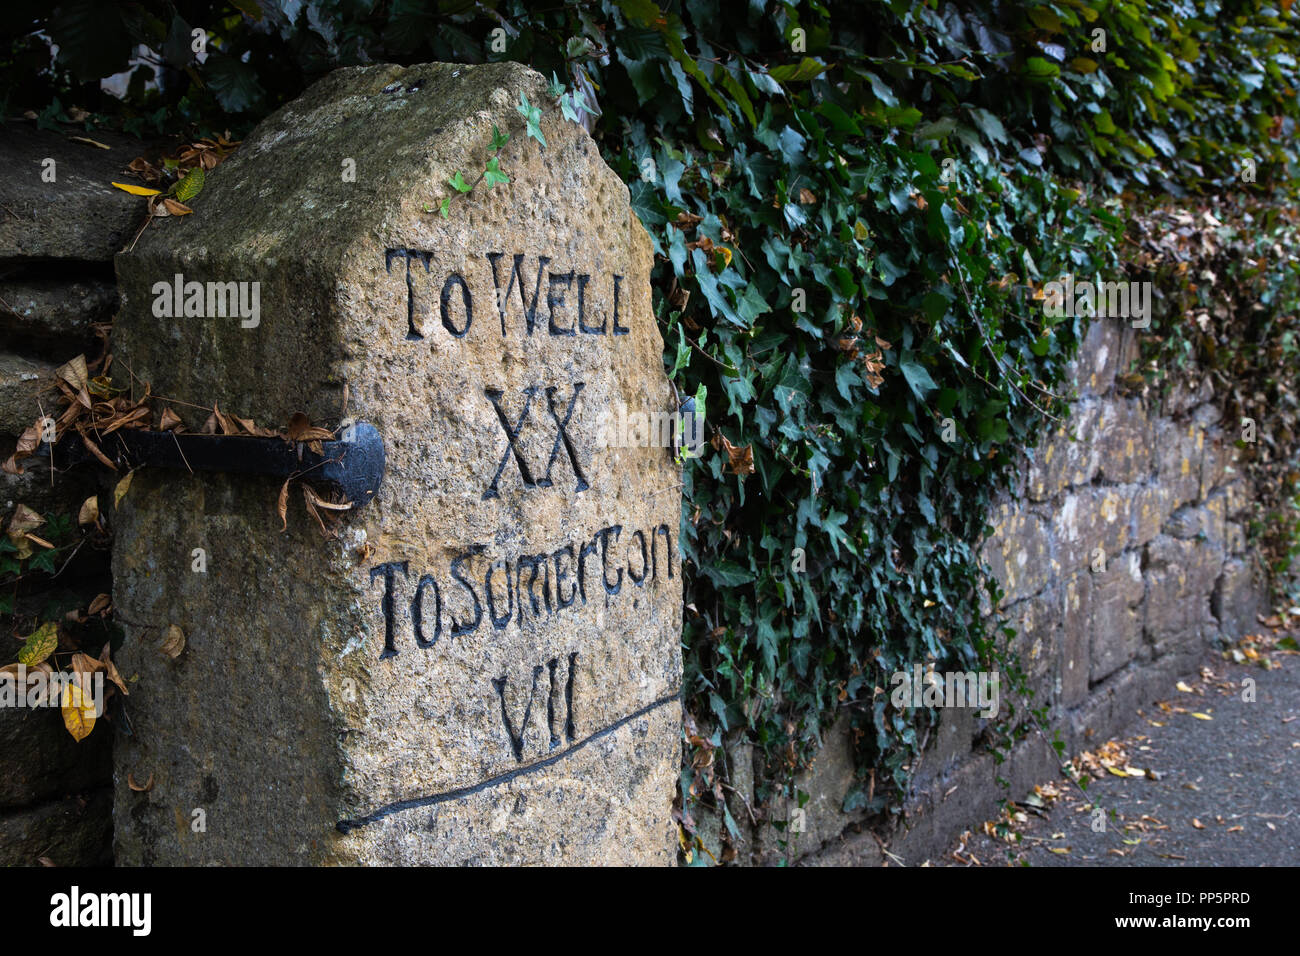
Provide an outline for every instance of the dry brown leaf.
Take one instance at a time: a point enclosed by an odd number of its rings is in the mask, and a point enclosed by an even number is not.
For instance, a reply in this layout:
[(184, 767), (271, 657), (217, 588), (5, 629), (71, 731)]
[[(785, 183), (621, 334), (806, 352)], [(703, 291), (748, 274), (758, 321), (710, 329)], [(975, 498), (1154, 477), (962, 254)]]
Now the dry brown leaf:
[(184, 633), (180, 627), (173, 624), (168, 627), (164, 638), (160, 645), (161, 652), (174, 659), (180, 656), (186, 645), (186, 639)]
[(160, 425), (160, 430), (183, 429), (183, 423), (181, 419), (170, 407), (165, 407), (162, 413)]
[(111, 599), (109, 594), (105, 593), (99, 593), (89, 604), (87, 612), (89, 615), (106, 614), (111, 607)]
[(728, 458), (728, 467), (733, 474), (744, 476), (754, 472), (752, 445), (738, 447), (732, 445), (723, 435), (721, 439)]
[(56, 370), (56, 375), (71, 386), (74, 391), (81, 392), (85, 390), (89, 382), (89, 376), (85, 355), (79, 355)]
[(181, 216), (190, 214), (194, 211), (186, 205), (169, 197), (165, 197), (162, 201), (169, 214), (175, 216)]
[(96, 495), (91, 495), (82, 504), (78, 514), (78, 524), (82, 526), (94, 524), (98, 521), (99, 515), (98, 499)]
[(287, 518), (288, 496), (290, 485), (292, 479), (287, 479), (282, 486), (279, 493), (277, 505), (277, 511), (282, 521), (282, 532), (287, 530)]
[(111, 659), (110, 654), (110, 644), (106, 643), (100, 654), (99, 660), (104, 668), (108, 679), (125, 695), (129, 695), (129, 691), (117, 668)]
[(118, 471), (117, 467), (88, 436), (83, 434), (82, 437), (83, 442), (87, 448), (99, 461), (115, 471)]
[(1205, 829), (1205, 825), (1200, 822), (1198, 818), (1192, 818), (1192, 826), (1197, 829)]

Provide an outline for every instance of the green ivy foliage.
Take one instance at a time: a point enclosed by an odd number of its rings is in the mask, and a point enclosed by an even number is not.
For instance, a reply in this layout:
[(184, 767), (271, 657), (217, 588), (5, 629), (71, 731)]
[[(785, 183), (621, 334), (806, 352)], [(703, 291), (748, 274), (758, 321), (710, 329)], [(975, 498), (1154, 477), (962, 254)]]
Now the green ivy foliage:
[[(73, 103), (141, 129), (151, 123), (240, 131), (330, 67), (364, 61), (518, 60), (564, 79), (569, 113), (591, 128), (607, 160), (623, 177), (656, 250), (655, 301), (670, 372), (682, 396), (707, 388), (706, 420), (717, 451), (686, 467), (684, 485), (686, 703), (705, 748), (741, 732), (767, 755), (769, 797), (803, 765), (829, 721), (847, 708), (858, 732), (861, 768), (875, 775), (848, 803), (881, 812), (897, 805), (934, 715), (893, 710), (883, 689), (891, 672), (930, 659), (942, 669), (1015, 664), (1005, 653), (1011, 634), (981, 611), (1000, 596), (977, 556), (991, 499), (1015, 477), (1015, 462), (1064, 408), (1059, 389), (1087, 320), (1046, 318), (1033, 293), (1061, 273), (1115, 275), (1129, 203), (1137, 193), (1187, 195), (1242, 187), (1241, 162), (1254, 160), (1261, 196), (1295, 183), (1296, 43), (1287, 3), (1093, 0), (831, 3), (617, 0), (554, 4), (331, 0), (213, 3), (16, 3), (5, 14), (25, 21), (7, 54), (3, 96), (46, 115)], [(126, 101), (109, 103), (84, 82), (124, 68), (133, 42), (155, 51), (154, 77), (134, 74)], [(210, 31), (213, 56), (197, 65), (182, 41), (196, 25)], [(42, 71), (43, 35), (60, 44), (55, 70)], [(683, 793), (709, 792), (688, 758)]]

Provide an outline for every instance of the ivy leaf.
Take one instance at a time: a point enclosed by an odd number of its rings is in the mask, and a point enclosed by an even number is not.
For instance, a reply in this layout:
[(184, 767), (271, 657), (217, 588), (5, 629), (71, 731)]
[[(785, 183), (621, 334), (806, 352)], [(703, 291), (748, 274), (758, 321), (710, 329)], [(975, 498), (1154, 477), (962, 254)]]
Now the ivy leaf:
[(484, 174), (484, 180), (487, 187), (490, 188), (497, 184), (509, 184), (510, 180), (509, 176), (500, 171), (498, 157), (494, 156), (488, 162)]
[(515, 108), (525, 118), (527, 129), (527, 135), (535, 139), (545, 148), (547, 144), (540, 127), (541, 110), (530, 103), (525, 92), (521, 90), (521, 97), (520, 104)]
[(211, 53), (201, 69), (209, 88), (223, 109), (232, 113), (240, 113), (248, 111), (261, 103), (265, 95), (256, 70), (251, 64), (220, 53)]
[(464, 179), (461, 171), (457, 170), (453, 176), (448, 181), (450, 185), (462, 194), (470, 192), (473, 188), (471, 184), (467, 183)]
[(500, 151), (506, 144), (510, 138), (509, 134), (502, 133), (494, 123), (493, 128), (493, 135), (489, 147), (491, 152), (496, 153)]
[(30, 668), (39, 664), (48, 658), (55, 650), (58, 644), (57, 623), (51, 621), (45, 623), (28, 637), (22, 648), (18, 651), (18, 662)]
[(200, 194), (205, 184), (205, 174), (202, 166), (196, 166), (186, 176), (175, 184), (174, 191), (176, 199), (183, 203), (187, 203)]
[(938, 387), (924, 366), (919, 363), (915, 358), (910, 355), (899, 360), (899, 368), (908, 384), (918, 399), (924, 401), (927, 394)]

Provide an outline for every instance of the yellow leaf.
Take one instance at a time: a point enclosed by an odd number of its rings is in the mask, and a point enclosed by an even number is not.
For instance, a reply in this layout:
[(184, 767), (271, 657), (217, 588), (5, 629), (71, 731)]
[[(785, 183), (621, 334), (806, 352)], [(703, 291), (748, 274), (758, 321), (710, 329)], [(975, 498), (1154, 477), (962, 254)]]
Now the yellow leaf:
[(1192, 716), (1198, 719), (1205, 720), (1213, 720), (1213, 718), (1206, 714), (1198, 712), (1193, 712)]
[(1192, 688), (1188, 686), (1185, 682), (1181, 681), (1176, 683), (1176, 688), (1180, 691), (1186, 693), (1192, 693)]
[(159, 195), (162, 191), (134, 185), (112, 182), (111, 185), (133, 195), (142, 196), (152, 196)]
[(1114, 767), (1107, 767), (1106, 769), (1111, 773), (1117, 776), (1124, 777), (1129, 776), (1124, 771)]
[(114, 490), (114, 509), (118, 507), (123, 497), (127, 494), (132, 480), (133, 471), (127, 473), (117, 484)]
[(58, 646), (57, 622), (46, 622), (35, 632), (28, 637), (25, 644), (18, 654), (18, 661), (30, 668), (42, 662), (52, 654)]
[(60, 707), (66, 729), (76, 741), (82, 741), (92, 730), (96, 721), (94, 700), (74, 683), (68, 683), (64, 687), (60, 703)]
[(1068, 854), (1071, 852), (1070, 848), (1056, 847), (1052, 847), (1054, 848), (1049, 848), (1051, 852), (1059, 854)]

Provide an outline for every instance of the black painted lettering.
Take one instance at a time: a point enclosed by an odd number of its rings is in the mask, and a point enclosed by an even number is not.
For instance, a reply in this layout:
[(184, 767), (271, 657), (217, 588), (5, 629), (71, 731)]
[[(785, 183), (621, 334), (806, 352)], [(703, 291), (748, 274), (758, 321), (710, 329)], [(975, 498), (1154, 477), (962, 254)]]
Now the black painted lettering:
[(469, 594), (473, 602), (474, 614), (472, 621), (462, 624), (452, 617), (452, 624), (451, 637), (458, 637), (472, 632), (479, 626), (482, 616), (482, 607), (479, 599), (471, 583), (461, 572), (461, 567), (465, 560), (474, 555), (481, 553), (486, 549), (484, 545), (475, 545), (456, 557), (451, 564), (451, 575)]
[[(469, 332), (472, 322), (472, 303), (471, 296), (467, 283), (461, 275), (453, 273), (445, 281), (441, 292), (440, 303), (441, 323), (454, 337), (463, 337)], [(451, 319), (450, 308), (453, 287), (457, 285), (460, 287), (465, 319), (463, 328), (457, 329)]]
[[(489, 607), (489, 614), (494, 628), (500, 630), (507, 626), (513, 613), (514, 591), (509, 561), (492, 563), (489, 567), (485, 577), (485, 590)], [(497, 616), (491, 581), (493, 572), (499, 565), (504, 565), (507, 589), (507, 607), (504, 616)]]
[(641, 570), (639, 575), (633, 573), (631, 560), (629, 560), (627, 571), (629, 579), (639, 586), (644, 586), (644, 582), (649, 566), (646, 539), (643, 531), (637, 529), (631, 534), (633, 539), (639, 540), (641, 560)]
[(429, 272), (432, 252), (402, 248), (400, 249), (387, 249), (385, 255), (386, 272), (391, 275), (391, 265), (394, 259), (400, 258), (405, 260), (405, 281), (407, 289), (407, 305), (408, 331), (406, 337), (407, 341), (417, 341), (423, 339), (423, 335), (417, 331), (414, 320), (415, 312), (415, 297), (410, 265), (412, 258), (422, 263), (426, 274)]
[(579, 590), (584, 606), (587, 600), (585, 588), (585, 563), (587, 555), (595, 555), (598, 550), (599, 533), (591, 539), (590, 543), (584, 544), (579, 553), (578, 568), (578, 580)]
[(603, 320), (599, 327), (587, 325), (585, 321), (585, 289), (590, 280), (590, 275), (581, 274), (577, 275), (578, 286), (578, 325), (581, 332), (588, 334), (605, 334), (607, 320)]
[(531, 709), (538, 677), (543, 669), (540, 664), (533, 668), (532, 682), (520, 727), (517, 734), (507, 711), (505, 690), (508, 683), (508, 675), (491, 680), (500, 699), (503, 722), (516, 760), (522, 763), (524, 740), (531, 714)]
[(569, 544), (553, 552), (553, 557), (555, 564), (556, 581), (555, 586), (557, 608), (561, 610), (570, 606), (575, 603), (577, 592), (577, 584), (573, 585), (567, 601), (563, 595), (562, 588), (569, 572), (562, 567), (561, 559), (566, 553), (571, 563), (575, 560), (573, 545)]
[(551, 335), (560, 335), (571, 336), (576, 334), (576, 330), (572, 322), (566, 327), (557, 326), (555, 322), (555, 306), (565, 306), (565, 298), (563, 290), (557, 295), (556, 286), (562, 282), (565, 290), (571, 287), (576, 274), (571, 270), (568, 274), (550, 274), (548, 280), (548, 296), (547, 300), (548, 314), (548, 330)]
[(563, 419), (556, 413), (554, 396), (556, 391), (556, 386), (547, 387), (546, 392), (549, 413), (557, 425), (556, 438), (549, 458), (545, 477), (536, 483), (539, 487), (552, 487), (551, 473), (561, 445), (565, 448), (577, 480), (576, 492), (584, 491), (590, 487), (579, 464), (575, 450), (567, 429), (580, 394), (586, 383), (577, 382)]
[(666, 544), (667, 575), (670, 580), (673, 576), (672, 565), (672, 542), (668, 524), (662, 524), (651, 532), (651, 548), (653, 577), (657, 577), (657, 559), (656, 554), (657, 536), (660, 532), (664, 535)]
[(496, 411), (499, 421), (507, 436), (508, 444), (489, 486), (482, 496), (483, 500), (499, 497), (498, 482), (512, 451), (525, 486), (533, 488), (536, 484), (516, 442), (523, 424), (528, 416), (532, 399), (540, 389), (537, 385), (524, 389), (525, 399), (524, 409), (512, 429), (500, 402), (504, 394), (500, 389), (485, 388), (485, 393)]
[(486, 253), (491, 265), (501, 323), (502, 335), (506, 335), (506, 314), (508, 301), (517, 281), (521, 306), (524, 310), (527, 334), (531, 335), (534, 329), (539, 298), (542, 274), (551, 260), (545, 256), (539, 256), (532, 305), (526, 301), (525, 282), (522, 272), (524, 254), (516, 254), (513, 258), (513, 266), (507, 286), (503, 293), (500, 285), (498, 269), (498, 261), (503, 257), (504, 253)]
[(613, 309), (613, 335), (624, 335), (629, 334), (630, 330), (620, 325), (619, 319), (620, 285), (623, 277), (618, 275), (613, 275), (613, 296), (614, 300)]
[(400, 569), (405, 577), (409, 577), (409, 561), (388, 562), (370, 569), (370, 581), (372, 586), (378, 576), (382, 575), (384, 582), (384, 595), (381, 601), (381, 607), (385, 620), (385, 647), (380, 656), (381, 660), (393, 657), (399, 653), (395, 647), (394, 602), (394, 592), (395, 572)]
[[(411, 604), (411, 615), (416, 643), (422, 648), (429, 648), (434, 646), (441, 635), (442, 625), (441, 619), (442, 607), (440, 591), (436, 581), (432, 575), (426, 574), (419, 579), (414, 599)], [(435, 627), (433, 637), (426, 640), (423, 627), (423, 596), (426, 586), (432, 586), (435, 604)]]
[(624, 571), (621, 567), (617, 569), (618, 573), (614, 585), (609, 584), (607, 572), (609, 563), (609, 535), (613, 534), (615, 544), (622, 530), (621, 524), (603, 528), (598, 534), (601, 542), (602, 584), (608, 594), (617, 594), (621, 589)]

